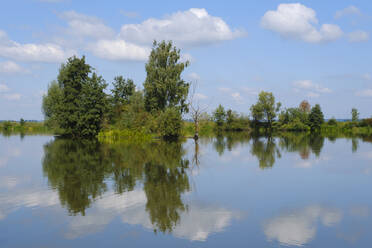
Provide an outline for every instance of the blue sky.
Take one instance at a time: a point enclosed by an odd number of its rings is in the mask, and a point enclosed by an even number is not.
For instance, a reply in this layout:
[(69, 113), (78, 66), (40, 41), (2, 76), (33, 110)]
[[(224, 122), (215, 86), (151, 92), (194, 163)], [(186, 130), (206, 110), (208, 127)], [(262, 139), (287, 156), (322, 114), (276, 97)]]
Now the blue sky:
[(183, 75), (186, 80), (198, 82), (196, 98), (211, 111), (220, 103), (239, 112), (248, 114), (250, 106), (256, 101), (258, 92), (262, 90), (271, 91), (286, 108), (296, 106), (306, 98), (312, 105), (320, 103), (326, 117), (349, 118), (352, 106), (358, 108), (362, 117), (372, 117), (372, 46), (371, 42), (372, 2), (365, 0), (361, 1), (353, 0), (325, 1), (317, 0), (291, 1), (269, 0), (261, 1), (199, 1), (87, 1), (57, 0), (15, 0), (3, 2), (0, 12), (0, 119), (43, 119), (41, 108), (41, 98), (50, 82), (56, 78), (60, 65), (71, 55), (86, 55), (88, 61), (110, 84), (116, 75), (133, 78), (140, 89), (146, 76), (144, 67), (153, 39), (171, 39), (182, 51), (184, 59), (188, 59), (192, 62)]

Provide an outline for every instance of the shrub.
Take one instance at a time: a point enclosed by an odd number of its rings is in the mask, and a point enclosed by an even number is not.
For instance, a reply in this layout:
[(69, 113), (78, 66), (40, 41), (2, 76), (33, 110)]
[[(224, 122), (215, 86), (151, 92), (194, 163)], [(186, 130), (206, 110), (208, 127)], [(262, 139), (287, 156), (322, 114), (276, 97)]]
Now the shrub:
[(180, 111), (177, 108), (171, 107), (169, 108), (168, 108), (163, 112), (159, 115), (159, 132), (161, 136), (165, 139), (169, 140), (170, 139), (178, 139), (181, 133), (182, 123), (182, 119)]

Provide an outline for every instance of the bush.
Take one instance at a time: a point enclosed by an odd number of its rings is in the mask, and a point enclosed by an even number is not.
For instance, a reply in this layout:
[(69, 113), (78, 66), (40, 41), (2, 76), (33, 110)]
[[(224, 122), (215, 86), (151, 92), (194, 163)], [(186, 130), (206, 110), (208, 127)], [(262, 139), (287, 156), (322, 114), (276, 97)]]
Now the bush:
[(331, 118), (328, 122), (327, 124), (331, 126), (336, 126), (337, 124), (337, 122), (335, 118)]
[(281, 130), (292, 131), (309, 131), (310, 129), (311, 128), (307, 125), (303, 123), (298, 119), (296, 119), (292, 122), (287, 124), (282, 125), (280, 128)]
[(366, 126), (372, 127), (372, 118), (366, 118), (368, 119), (363, 119), (361, 123), (361, 126), (367, 127)]
[(182, 119), (180, 111), (177, 108), (171, 107), (169, 108), (168, 108), (163, 112), (159, 115), (159, 132), (161, 136), (165, 139), (169, 140), (178, 139), (181, 133), (182, 123)]

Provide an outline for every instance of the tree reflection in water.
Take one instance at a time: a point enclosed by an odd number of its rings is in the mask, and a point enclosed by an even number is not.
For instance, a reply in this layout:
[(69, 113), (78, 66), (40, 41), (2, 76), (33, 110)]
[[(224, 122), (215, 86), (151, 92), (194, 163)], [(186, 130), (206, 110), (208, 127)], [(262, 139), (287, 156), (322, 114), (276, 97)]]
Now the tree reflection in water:
[(186, 170), (189, 166), (189, 161), (184, 158), (184, 151), (181, 143), (167, 143), (159, 142), (143, 146), (127, 145), (107, 145), (89, 141), (78, 142), (64, 139), (57, 139), (44, 146), (45, 153), (43, 161), (43, 171), (48, 180), (49, 186), (58, 191), (61, 204), (68, 209), (69, 213), (73, 215), (81, 214), (85, 216), (85, 212), (92, 202), (108, 190), (108, 179), (112, 179), (115, 192), (120, 194), (127, 191), (132, 191), (136, 186), (142, 183), (147, 199), (146, 210), (156, 231), (166, 232), (170, 233), (180, 220), (180, 213), (188, 209), (182, 200), (182, 194), (190, 190), (189, 178)]

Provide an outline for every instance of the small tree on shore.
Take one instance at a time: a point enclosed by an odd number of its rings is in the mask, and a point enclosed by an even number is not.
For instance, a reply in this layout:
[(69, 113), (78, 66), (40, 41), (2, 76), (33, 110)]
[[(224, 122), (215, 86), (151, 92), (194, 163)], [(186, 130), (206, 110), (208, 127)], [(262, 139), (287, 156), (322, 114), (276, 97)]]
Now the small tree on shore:
[(352, 108), (351, 112), (352, 114), (352, 120), (353, 122), (357, 122), (359, 119), (359, 113), (357, 109), (356, 108)]
[(213, 118), (216, 123), (218, 128), (222, 128), (223, 124), (225, 123), (226, 117), (226, 113), (224, 108), (220, 103), (219, 105), (213, 113)]
[(255, 121), (259, 121), (263, 120), (267, 122), (267, 126), (271, 129), (272, 128), (272, 124), (277, 115), (280, 110), (281, 106), (281, 102), (277, 102), (276, 104), (274, 95), (270, 92), (261, 91), (259, 95), (258, 102), (254, 105), (252, 105), (251, 110), (251, 114)]
[(323, 113), (319, 104), (316, 104), (311, 110), (311, 112), (309, 116), (309, 123), (312, 131), (319, 131), (321, 127), (321, 126), (324, 122), (324, 117)]

